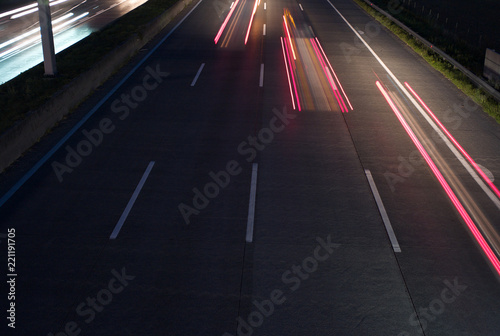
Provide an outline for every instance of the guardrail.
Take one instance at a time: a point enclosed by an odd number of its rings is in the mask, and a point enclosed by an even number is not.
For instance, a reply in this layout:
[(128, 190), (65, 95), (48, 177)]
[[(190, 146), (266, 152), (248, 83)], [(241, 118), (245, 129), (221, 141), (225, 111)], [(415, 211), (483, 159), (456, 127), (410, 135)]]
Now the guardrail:
[(482, 88), (498, 101), (500, 102), (500, 93), (491, 86), (485, 81), (474, 74), (459, 63), (450, 56), (443, 51), (432, 44), (410, 28), (379, 7), (375, 5), (371, 2), (366, 0), (362, 0), (369, 5), (381, 14), (385, 16), (401, 28), (439, 55), (468, 77), (476, 86)]

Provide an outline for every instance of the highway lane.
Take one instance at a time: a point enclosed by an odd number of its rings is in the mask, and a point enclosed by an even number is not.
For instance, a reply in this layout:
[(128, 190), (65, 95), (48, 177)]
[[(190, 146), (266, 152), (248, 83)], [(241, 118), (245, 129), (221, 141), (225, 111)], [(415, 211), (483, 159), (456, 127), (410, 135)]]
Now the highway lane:
[[(246, 46), (243, 41), (254, 6), (247, 2), (233, 19), (233, 34), (226, 48), (213, 42), (225, 16), (218, 11), (223, 5), (204, 1), (39, 171), (0, 208), (2, 234), (9, 227), (16, 227), (19, 265), (16, 333), (56, 333), (81, 328), (83, 335), (169, 334), (342, 335), (419, 335), (423, 329), (426, 335), (494, 335), (498, 327), (498, 282), (448, 199), (374, 82), (381, 81), (419, 134), (435, 139), (427, 122), (403, 95), (383, 67), (363, 45), (328, 2), (260, 1)], [(356, 28), (399, 80), (409, 82), (478, 162), (498, 175), (497, 145), (499, 129), (460, 93), (349, 1), (332, 2)], [(343, 112), (339, 105), (310, 104), (307, 108), (293, 110), (294, 91), (290, 89), (282, 44), (284, 8), (291, 9), (294, 20), (310, 24), (337, 76), (353, 108)], [(120, 74), (100, 91), (1, 178), (4, 192), (119, 80)], [(438, 143), (431, 157), (447, 162), (494, 225), (498, 211), (443, 143)], [(364, 170), (371, 171), (402, 251), (394, 253)], [(321, 57), (300, 64), (315, 65), (315, 72), (303, 71), (299, 86), (320, 85), (328, 95), (328, 71), (320, 72)], [(143, 176), (143, 187), (115, 240), (109, 238)], [(252, 180), (256, 180), (254, 231), (248, 244), (249, 203)], [(79, 161), (72, 150), (86, 154)], [(97, 307), (86, 298), (97, 297)]]
[[(26, 70), (38, 64), (43, 61), (39, 29), (38, 7), (36, 1), (31, 3), (0, 11), (0, 83), (4, 83)], [(84, 1), (76, 0), (51, 0), (51, 9), (55, 48), (56, 54), (72, 45), (137, 7), (143, 4), (147, 0), (129, 0), (107, 1), (88, 0)]]
[[(362, 112), (345, 115), (363, 165), (374, 173), (403, 252), (397, 255), (415, 307), (427, 308), (434, 298), (429, 297), (430, 288), (437, 292), (443, 285), (444, 279), (457, 276), (472, 289), (474, 298), (458, 304), (455, 308), (447, 307), (444, 314), (419, 315), (426, 323), (426, 334), (494, 334), (494, 313), (489, 318), (483, 314), (471, 314), (472, 306), (496, 304), (488, 299), (496, 296), (496, 283), (482, 280), (488, 270), (478, 268), (479, 261), (465, 262), (478, 252), (463, 247), (470, 238), (445, 197), (441, 199), (443, 192), (429, 172), (414, 146), (408, 146), (409, 139), (385, 102), (379, 100), (372, 84), (379, 79), (396, 92), (400, 91), (362, 44), (357, 42), (349, 28), (345, 26), (334, 29), (327, 22), (332, 19), (326, 15), (318, 15), (311, 19), (317, 27), (325, 26), (324, 35), (319, 27), (319, 37), (332, 40), (337, 48), (326, 48), (339, 65), (339, 76), (344, 75), (346, 88), (355, 89), (353, 101), (356, 110)], [(498, 126), (491, 119), (486, 117), (462, 95), (457, 93), (449, 83), (431, 70), (423, 62), (368, 20), (347, 3), (339, 2), (335, 4), (356, 29), (360, 31), (375, 51), (401, 81), (418, 82), (420, 92), (425, 92), (427, 105), (431, 101), (435, 111), (461, 144), (481, 163), (487, 162), (490, 170), (497, 172), (499, 167), (494, 164), (498, 156), (495, 149), (498, 139)], [(442, 142), (434, 139), (440, 149), (440, 153), (468, 187), (477, 203), (486, 210), (492, 224), (498, 223), (498, 210), (479, 188)], [(404, 95), (400, 95), (414, 118), (418, 120), (418, 128), (423, 128), (429, 140), (438, 138)], [(480, 324), (470, 320), (476, 318), (484, 319)], [(416, 329), (409, 325), (405, 331), (411, 332)], [(471, 329), (464, 331), (468, 322), (472, 325)], [(430, 269), (432, 275), (426, 276)]]
[[(67, 322), (76, 321), (89, 334), (122, 334), (148, 332), (144, 319), (148, 315), (151, 334), (170, 329), (175, 333), (206, 334), (208, 330), (223, 330), (228, 320), (232, 323), (238, 303), (241, 263), (244, 241), (235, 239), (244, 228), (249, 186), (246, 171), (235, 177), (223, 196), (212, 201), (208, 209), (186, 225), (177, 207), (182, 202), (189, 204), (193, 197), (193, 188), (203, 188), (211, 170), (225, 169), (227, 162), (234, 154), (243, 134), (250, 134), (255, 124), (256, 107), (255, 94), (259, 87), (259, 74), (250, 67), (258, 51), (248, 54), (240, 52), (238, 57), (222, 53), (214, 54), (212, 39), (220, 24), (217, 20), (201, 20), (206, 12), (215, 15), (211, 4), (203, 4), (206, 8), (197, 11), (168, 42), (163, 50), (156, 52), (132, 79), (141, 81), (149, 73), (146, 68), (170, 73), (156, 90), (151, 90), (141, 106), (130, 105), (130, 117), (125, 117), (123, 109), (127, 103), (112, 104), (116, 97), (120, 103), (122, 93), (135, 97), (135, 81), (128, 82), (102, 110), (95, 115), (96, 120), (84, 127), (93, 130), (103, 118), (110, 117), (117, 128), (92, 155), (87, 158), (72, 172), (66, 174), (60, 185), (50, 165), (43, 173), (49, 184), (56, 182), (56, 189), (48, 196), (42, 187), (38, 196), (43, 205), (33, 208), (23, 217), (15, 220), (30, 227), (26, 232), (57, 237), (59, 230), (46, 227), (40, 233), (33, 219), (54, 224), (69, 221), (75, 224), (65, 233), (81, 231), (69, 245), (66, 238), (49, 240), (52, 244), (43, 243), (40, 247), (43, 262), (26, 274), (27, 287), (35, 291), (30, 295), (25, 291), (27, 303), (35, 294), (39, 302), (55, 302), (42, 314), (38, 309), (20, 312), (19, 320), (23, 322), (17, 330), (55, 332), (63, 330)], [(101, 279), (107, 282), (113, 268), (119, 271), (125, 266), (128, 274), (138, 276), (135, 289), (124, 290), (123, 301), (107, 310), (108, 318), (86, 322), (87, 315), (82, 317), (76, 312), (79, 302), (94, 290), (98, 293)], [(147, 198), (137, 201), (117, 240), (110, 242), (109, 236), (125, 207), (135, 187), (149, 162), (155, 160), (155, 165), (142, 192)], [(49, 262), (55, 252), (89, 260), (88, 264), (69, 274), (74, 269), (70, 260)], [(190, 86), (200, 65), (208, 63), (194, 87)], [(43, 278), (39, 294), (30, 281)], [(57, 288), (67, 293), (60, 297), (52, 298)], [(130, 309), (116, 314), (129, 299)], [(82, 204), (80, 215), (73, 213), (75, 204)], [(48, 198), (57, 209), (45, 210)], [(130, 248), (134, 250), (129, 259), (122, 252)], [(62, 151), (56, 160), (64, 162), (66, 152)], [(77, 149), (81, 136), (69, 145)], [(109, 319), (112, 315), (114, 321), (130, 321), (121, 326)], [(150, 124), (140, 132), (135, 132), (143, 123)], [(182, 50), (178, 47), (187, 40), (191, 43)], [(206, 322), (202, 329), (199, 322), (193, 325), (192, 319)], [(106, 171), (113, 176), (109, 179), (99, 171)], [(72, 190), (73, 198), (61, 190)], [(59, 284), (77, 285), (62, 289)], [(1, 216), (10, 223), (14, 219)], [(21, 282), (19, 292), (25, 287)], [(206, 90), (207, 85), (215, 91)]]
[[(339, 106), (335, 105), (333, 109), (317, 104), (310, 104), (300, 111), (295, 109), (296, 119), (262, 152), (259, 166), (261, 170), (257, 210), (258, 214), (253, 251), (253, 272), (247, 276), (249, 294), (243, 316), (250, 317), (254, 308), (252, 299), (262, 300), (269, 298), (273, 289), (283, 290), (287, 300), (254, 332), (259, 335), (289, 334), (340, 335), (396, 334), (405, 327), (407, 317), (412, 311), (399, 270), (357, 154)], [(283, 35), (280, 18), (284, 13), (282, 8), (289, 8), (295, 22), (307, 22), (294, 2), (269, 3), (265, 61), (266, 68), (279, 69), (280, 76), (269, 76), (265, 84), (264, 107), (265, 119), (271, 118), (278, 94), (278, 83), (288, 76), (282, 66), (284, 57), (279, 57), (281, 46), (275, 42)], [(335, 245), (315, 255), (317, 247), (330, 240)], [(301, 83), (304, 87), (322, 74), (319, 70), (313, 78), (306, 75)], [(290, 101), (289, 93), (279, 100)], [(353, 100), (354, 110), (346, 113), (356, 113), (356, 108)], [(310, 22), (315, 33), (314, 21)], [(388, 304), (380, 305), (381, 300)]]

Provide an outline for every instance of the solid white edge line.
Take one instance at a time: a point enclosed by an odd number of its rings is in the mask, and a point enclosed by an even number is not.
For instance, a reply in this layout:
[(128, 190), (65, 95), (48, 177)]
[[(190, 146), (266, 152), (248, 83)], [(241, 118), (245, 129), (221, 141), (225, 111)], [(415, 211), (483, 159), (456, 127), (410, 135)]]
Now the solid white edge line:
[(128, 216), (128, 215), (134, 204), (153, 167), (156, 161), (151, 161), (146, 169), (133, 194), (121, 216), (114, 229), (111, 235), (110, 234), (110, 239), (115, 239), (118, 235), (124, 223)]
[(194, 86), (196, 83), (205, 65), (205, 63), (202, 63), (199, 69), (190, 86)]
[(259, 86), (262, 87), (263, 87), (264, 73), (264, 65), (263, 63), (261, 64), (260, 73)]
[(253, 240), (254, 218), (255, 216), (255, 206), (256, 194), (257, 182), (258, 164), (253, 162), (252, 168), (251, 185), (249, 203), (248, 216), (247, 221), (246, 242), (251, 243)]
[(267, 35), (266, 34), (266, 24), (263, 24), (263, 36)]
[(55, 145), (19, 180), (0, 198), (0, 208), (35, 174), (41, 166), (45, 164), (53, 155), (56, 151), (60, 149), (73, 134), (105, 103), (145, 62), (167, 39), (188, 17), (199, 5), (203, 0), (199, 0), (197, 4), (159, 41), (133, 68), (105, 95), (78, 123)]
[(471, 176), (495, 205), (500, 210), (500, 201), (477, 174), (466, 160), (458, 151), (431, 118), (416, 101), (411, 94), (397, 78), (368, 44), (347, 20), (329, 0), (327, 1), (330, 5), (339, 15), (361, 41), (394, 81), (400, 89), (407, 97), (426, 120), (429, 124), (436, 132), (455, 156), (461, 163)]
[(398, 241), (394, 232), (387, 213), (375, 183), (371, 174), (370, 170), (366, 169), (365, 172), (367, 178), (373, 195), (382, 218), (385, 227), (392, 245), (394, 252), (401, 252), (401, 249), (399, 245)]

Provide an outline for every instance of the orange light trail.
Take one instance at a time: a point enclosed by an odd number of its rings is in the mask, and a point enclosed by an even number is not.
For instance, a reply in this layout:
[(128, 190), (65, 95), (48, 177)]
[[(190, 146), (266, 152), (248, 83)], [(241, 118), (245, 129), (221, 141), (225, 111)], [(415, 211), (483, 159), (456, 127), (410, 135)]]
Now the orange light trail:
[(236, 8), (239, 1), (240, 0), (236, 0), (230, 11), (226, 17), (218, 32), (218, 33), (214, 39), (215, 44), (217, 44), (219, 39), (223, 32), (229, 20), (233, 13), (235, 8)]
[(296, 56), (293, 47), (290, 33), (289, 32), (288, 26), (287, 24), (285, 15), (283, 15), (283, 17), (285, 29), (286, 30), (289, 41), (289, 43), (293, 56), (294, 60), (296, 60)]
[(318, 46), (322, 52), (323, 55), (329, 66), (329, 67), (333, 74), (336, 80), (336, 81), (348, 103), (352, 111), (353, 109), (353, 107), (341, 84), (326, 55), (317, 37), (315, 38), (318, 45)]
[(300, 103), (299, 98), (297, 87), (294, 74), (292, 64), (293, 64), (293, 60), (292, 62), (290, 55), (286, 41), (283, 41), (284, 43), (287, 56), (288, 60), (288, 64), (290, 65), (290, 72), (292, 76), (292, 79), (294, 87), (298, 110), (301, 111), (301, 107)]
[(346, 113), (348, 112), (347, 108), (340, 95), (336, 87), (336, 85), (330, 73), (328, 72), (329, 70), (325, 62), (319, 52), (319, 49), (316, 44), (314, 39), (310, 37), (310, 41), (316, 54), (316, 55), (320, 62), (322, 68), (334, 94), (342, 113)]
[(259, 5), (260, 0), (256, 0), (255, 3), (253, 10), (248, 27), (245, 39), (245, 46), (247, 43), (248, 39), (252, 24), (253, 20), (254, 17), (257, 9), (258, 3)]
[(285, 49), (283, 39), (284, 38), (280, 37), (281, 41), (282, 48), (285, 65), (286, 70), (287, 74), (288, 81), (290, 92), (293, 107), (294, 111), (296, 108), (293, 93), (290, 76), (288, 68), (288, 62), (287, 62)]

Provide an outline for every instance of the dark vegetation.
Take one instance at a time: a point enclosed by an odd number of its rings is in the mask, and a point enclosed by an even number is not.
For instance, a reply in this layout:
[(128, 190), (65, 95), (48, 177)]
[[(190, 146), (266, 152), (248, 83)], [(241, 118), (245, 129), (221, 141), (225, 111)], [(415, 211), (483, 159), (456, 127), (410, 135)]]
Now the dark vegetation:
[(500, 50), (500, 22), (499, 18), (500, 8), (500, 1), (492, 0), (458, 0), (451, 2), (443, 0), (372, 0), (373, 3), (385, 10), (410, 27), (426, 39), (440, 48), (478, 76), (482, 76), (485, 52), (486, 48)]
[[(491, 48), (500, 43), (497, 32), (495, 27), (500, 26), (498, 15), (500, 11), (500, 2), (489, 0), (478, 0), (473, 2), (466, 0), (458, 0), (453, 2), (453, 6), (457, 5), (457, 8), (440, 11), (432, 8), (440, 8), (445, 5), (445, 0), (372, 0), (373, 3), (392, 15), (439, 48), (477, 75), (482, 78), (485, 50), (485, 44)], [(500, 103), (488, 93), (474, 85), (465, 75), (444, 59), (384, 16), (380, 14), (362, 0), (354, 0), (372, 16), (404, 41), (426, 60), (435, 68), (442, 73), (460, 89), (477, 103), (483, 107), (484, 111), (496, 119), (500, 124)], [(489, 21), (490, 22), (479, 25), (478, 21)], [(491, 6), (479, 10), (477, 6)], [(470, 29), (479, 26), (484, 30)], [(479, 33), (478, 39), (473, 38)], [(463, 30), (457, 28), (464, 26)], [(495, 12), (494, 8), (498, 8)]]

